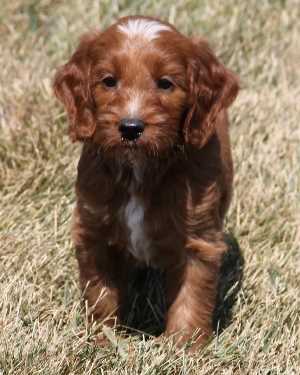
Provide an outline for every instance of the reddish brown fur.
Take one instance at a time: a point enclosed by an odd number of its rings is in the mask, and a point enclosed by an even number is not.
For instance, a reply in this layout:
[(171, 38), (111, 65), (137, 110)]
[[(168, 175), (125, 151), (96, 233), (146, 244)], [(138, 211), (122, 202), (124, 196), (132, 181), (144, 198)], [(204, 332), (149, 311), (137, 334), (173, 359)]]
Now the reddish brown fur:
[[(133, 268), (144, 262), (166, 271), (168, 311), (166, 319), (166, 334), (178, 332), (188, 339), (196, 329), (200, 329), (199, 344), (212, 334), (212, 316), (215, 305), (220, 260), (226, 249), (222, 233), (224, 216), (230, 201), (232, 186), (232, 164), (228, 133), (227, 109), (237, 95), (238, 83), (234, 75), (221, 64), (203, 40), (192, 40), (181, 35), (170, 25), (170, 31), (162, 31), (156, 39), (148, 42), (142, 34), (130, 40), (115, 26), (138, 18), (130, 17), (121, 20), (102, 33), (95, 32), (84, 37), (70, 61), (57, 72), (54, 84), (55, 93), (65, 106), (69, 117), (71, 139), (84, 142), (78, 169), (78, 176), (76, 185), (77, 205), (74, 213), (73, 234), (79, 264), (81, 284), (94, 317), (103, 319), (109, 316), (118, 322), (121, 314), (128, 280)], [(129, 101), (139, 92), (138, 117), (146, 123), (144, 132), (135, 145), (122, 142), (118, 128), (121, 119), (128, 116)], [(132, 197), (143, 209), (144, 215), (141, 224), (145, 241), (145, 254), (140, 252), (133, 256), (129, 249), (131, 232), (124, 212)], [(168, 76), (174, 84), (174, 89), (163, 91), (157, 88), (155, 82), (163, 76)], [(102, 80), (108, 73), (118, 78), (119, 87), (111, 89), (103, 86)], [(151, 19), (139, 17), (145, 21)]]

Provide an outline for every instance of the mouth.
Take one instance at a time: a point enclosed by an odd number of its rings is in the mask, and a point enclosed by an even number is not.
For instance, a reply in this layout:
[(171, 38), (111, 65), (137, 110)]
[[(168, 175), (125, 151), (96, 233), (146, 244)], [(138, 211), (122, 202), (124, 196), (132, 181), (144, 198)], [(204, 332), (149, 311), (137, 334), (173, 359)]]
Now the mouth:
[(128, 149), (137, 149), (139, 144), (140, 143), (138, 139), (132, 139), (132, 140), (124, 138), (123, 136), (121, 139), (121, 141), (123, 146)]
[(140, 132), (131, 133), (127, 133), (126, 136), (121, 135), (121, 141), (124, 142), (134, 142), (136, 143), (138, 141), (142, 134), (142, 131), (138, 131)]

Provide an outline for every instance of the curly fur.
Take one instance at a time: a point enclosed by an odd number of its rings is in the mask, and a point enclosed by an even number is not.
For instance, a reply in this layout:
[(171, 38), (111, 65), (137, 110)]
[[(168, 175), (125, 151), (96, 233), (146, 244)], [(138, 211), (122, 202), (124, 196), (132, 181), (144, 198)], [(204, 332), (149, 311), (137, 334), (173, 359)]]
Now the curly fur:
[[(234, 100), (238, 91), (237, 77), (221, 64), (204, 40), (187, 38), (170, 25), (155, 19), (143, 17), (126, 17), (102, 32), (94, 32), (84, 36), (69, 62), (58, 70), (54, 83), (55, 94), (65, 106), (69, 119), (71, 140), (83, 142), (76, 186), (77, 203), (74, 214), (72, 231), (79, 265), (81, 285), (94, 318), (120, 322), (125, 302), (129, 279), (135, 269), (145, 265), (163, 270), (166, 276), (166, 297), (167, 303), (166, 334), (180, 333), (183, 341), (191, 337), (195, 330), (199, 329), (198, 344), (203, 343), (211, 335), (221, 260), (227, 249), (223, 233), (223, 220), (231, 199), (233, 171), (228, 133), (227, 109)], [(133, 115), (145, 122), (145, 131), (136, 142), (123, 142), (118, 128), (121, 119)], [(157, 80), (166, 76), (173, 84), (169, 91), (157, 88)], [(109, 88), (103, 85), (103, 80), (108, 73), (118, 81), (117, 87)]]

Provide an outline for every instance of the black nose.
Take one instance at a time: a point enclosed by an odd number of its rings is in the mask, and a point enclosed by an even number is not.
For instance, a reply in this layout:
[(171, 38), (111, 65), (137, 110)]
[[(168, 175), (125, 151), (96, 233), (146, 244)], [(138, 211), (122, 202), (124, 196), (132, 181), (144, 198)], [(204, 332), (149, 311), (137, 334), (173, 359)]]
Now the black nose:
[(135, 140), (140, 137), (144, 129), (144, 122), (138, 119), (130, 118), (125, 118), (120, 121), (119, 128), (122, 138), (123, 138), (130, 141)]

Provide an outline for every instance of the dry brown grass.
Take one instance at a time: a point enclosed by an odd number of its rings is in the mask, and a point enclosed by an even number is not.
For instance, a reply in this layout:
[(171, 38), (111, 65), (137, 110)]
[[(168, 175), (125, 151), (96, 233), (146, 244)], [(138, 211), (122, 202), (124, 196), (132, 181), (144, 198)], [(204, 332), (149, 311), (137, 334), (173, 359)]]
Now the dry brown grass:
[[(57, 0), (2, 0), (0, 10), (0, 200), (0, 374), (252, 374), (298, 374), (300, 366), (300, 259), (299, 255), (300, 149), (299, 111), (300, 91), (299, 65), (300, 59), (300, 0), (229, 0), (225, 2), (204, 0), (161, 0), (67, 1)], [(226, 227), (235, 233), (244, 254), (246, 263), (243, 286), (235, 307), (233, 323), (203, 351), (196, 356), (177, 351), (170, 341), (145, 340), (139, 336), (118, 342), (112, 331), (107, 333), (111, 338), (111, 346), (101, 350), (93, 345), (97, 326), (87, 327), (84, 311), (79, 305), (80, 295), (77, 284), (77, 271), (69, 235), (69, 224), (74, 198), (73, 187), (79, 146), (70, 144), (66, 135), (66, 119), (51, 92), (51, 81), (55, 67), (66, 59), (81, 33), (91, 28), (106, 25), (119, 16), (134, 13), (156, 15), (175, 23), (183, 32), (204, 35), (209, 39), (225, 63), (242, 77), (242, 90), (231, 112), (232, 123), (231, 132), (236, 170), (235, 195)]]

